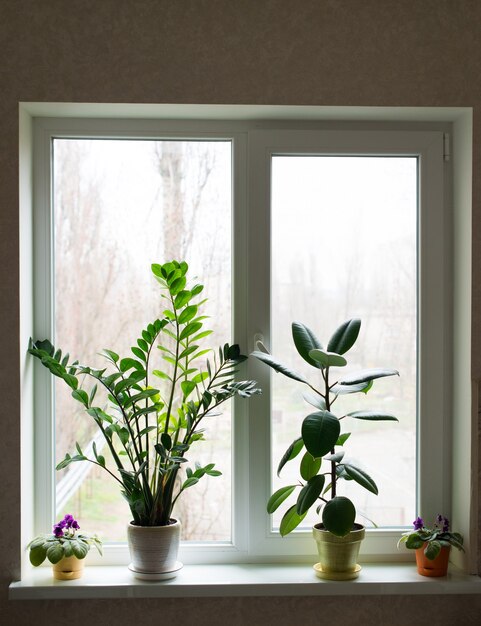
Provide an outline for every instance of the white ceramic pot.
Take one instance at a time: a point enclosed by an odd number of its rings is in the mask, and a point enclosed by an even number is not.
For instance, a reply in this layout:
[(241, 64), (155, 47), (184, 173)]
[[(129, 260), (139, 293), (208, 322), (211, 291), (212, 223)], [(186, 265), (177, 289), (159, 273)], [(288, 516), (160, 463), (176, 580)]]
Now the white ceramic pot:
[(177, 559), (180, 540), (181, 525), (178, 520), (171, 519), (171, 524), (167, 526), (140, 526), (130, 523), (128, 527), (128, 542), (131, 561), (129, 568), (137, 578), (145, 580), (161, 580), (175, 577), (183, 565)]

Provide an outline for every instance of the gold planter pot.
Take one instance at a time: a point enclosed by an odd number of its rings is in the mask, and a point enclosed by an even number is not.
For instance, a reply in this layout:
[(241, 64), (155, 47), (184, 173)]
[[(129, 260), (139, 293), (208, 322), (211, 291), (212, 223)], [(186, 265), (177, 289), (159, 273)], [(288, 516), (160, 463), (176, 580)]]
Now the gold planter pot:
[(140, 526), (130, 523), (128, 527), (128, 543), (131, 560), (129, 567), (135, 577), (144, 580), (161, 580), (174, 578), (182, 567), (182, 563), (177, 560), (180, 539), (181, 525), (179, 521), (172, 519), (169, 526)]
[(357, 578), (361, 569), (357, 562), (361, 542), (364, 538), (365, 534), (365, 530), (363, 526), (359, 524), (354, 524), (353, 530), (343, 537), (339, 537), (324, 529), (323, 524), (318, 524), (313, 527), (313, 536), (316, 541), (319, 555), (319, 562), (314, 567), (315, 573), (319, 578), (331, 580), (351, 580)]
[(57, 563), (52, 566), (53, 574), (53, 578), (57, 580), (72, 580), (80, 578), (83, 573), (85, 559), (79, 559), (73, 556), (63, 558)]

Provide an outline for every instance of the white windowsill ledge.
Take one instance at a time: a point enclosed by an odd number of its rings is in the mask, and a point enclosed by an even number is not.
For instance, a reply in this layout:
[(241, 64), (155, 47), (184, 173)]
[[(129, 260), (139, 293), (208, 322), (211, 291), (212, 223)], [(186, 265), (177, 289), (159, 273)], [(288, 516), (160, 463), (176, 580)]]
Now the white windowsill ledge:
[(175, 579), (159, 582), (147, 582), (136, 580), (125, 566), (91, 566), (86, 568), (82, 578), (75, 581), (53, 581), (50, 568), (33, 569), (22, 581), (10, 583), (9, 598), (13, 600), (137, 598), (178, 597), (282, 596), (349, 595), (417, 595), (474, 594), (481, 593), (481, 578), (464, 574), (450, 564), (449, 576), (440, 578), (430, 578), (417, 575), (415, 563), (383, 564), (363, 564), (359, 578), (353, 581), (325, 581), (317, 578), (311, 566), (306, 564), (269, 565), (265, 564), (195, 565), (184, 566)]

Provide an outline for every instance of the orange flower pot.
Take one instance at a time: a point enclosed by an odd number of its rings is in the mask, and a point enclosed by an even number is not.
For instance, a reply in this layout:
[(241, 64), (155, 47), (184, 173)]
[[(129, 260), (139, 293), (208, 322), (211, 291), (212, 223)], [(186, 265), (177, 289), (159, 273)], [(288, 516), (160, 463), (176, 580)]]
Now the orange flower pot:
[(427, 544), (425, 543), (422, 547), (415, 550), (417, 567), (418, 573), (424, 576), (435, 577), (447, 576), (449, 556), (451, 547), (442, 547), (440, 553), (434, 560), (430, 560), (425, 556), (424, 551)]

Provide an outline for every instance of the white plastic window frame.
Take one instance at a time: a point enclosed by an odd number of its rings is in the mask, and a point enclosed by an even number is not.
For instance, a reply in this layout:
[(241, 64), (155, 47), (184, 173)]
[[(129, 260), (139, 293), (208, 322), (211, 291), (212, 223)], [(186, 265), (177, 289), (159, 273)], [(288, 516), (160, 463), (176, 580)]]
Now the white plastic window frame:
[[(372, 130), (353, 129), (325, 130), (325, 123), (312, 124), (310, 130), (294, 122), (261, 124), (235, 121), (71, 119), (57, 118), (36, 118), (34, 126), (34, 336), (52, 336), (53, 324), (52, 291), (51, 154), (52, 138), (60, 137), (223, 139), (232, 140), (233, 170), (233, 320), (234, 340), (250, 351), (259, 332), (269, 341), (270, 311), (270, 215), (270, 162), (273, 154), (315, 154), (410, 155), (419, 158), (419, 326), (418, 367), (419, 375), (418, 476), (418, 506), (426, 514), (434, 514), (441, 508), (449, 514), (450, 506), (448, 448), (450, 394), (448, 360), (450, 348), (448, 293), (449, 255), (448, 229), (445, 205), (446, 187), (443, 154), (443, 127), (436, 130)], [(287, 560), (308, 560), (314, 550), (309, 531), (297, 532), (283, 539), (273, 531), (264, 507), (270, 492), (270, 384), (268, 370), (249, 360), (248, 375), (258, 380), (265, 393), (249, 403), (236, 403), (233, 433), (233, 494), (232, 543), (183, 544), (182, 559), (185, 563)], [(38, 533), (44, 531), (52, 519), (54, 479), (53, 472), (52, 381), (45, 369), (36, 366), (34, 381), (35, 413), (35, 482), (34, 525)], [(399, 529), (373, 529), (368, 531), (363, 550), (363, 560), (395, 560), (403, 557), (395, 550)], [(129, 562), (126, 544), (107, 545), (102, 564), (122, 564)], [(438, 454), (421, 455), (420, 450), (429, 443), (430, 450), (437, 449)]]

